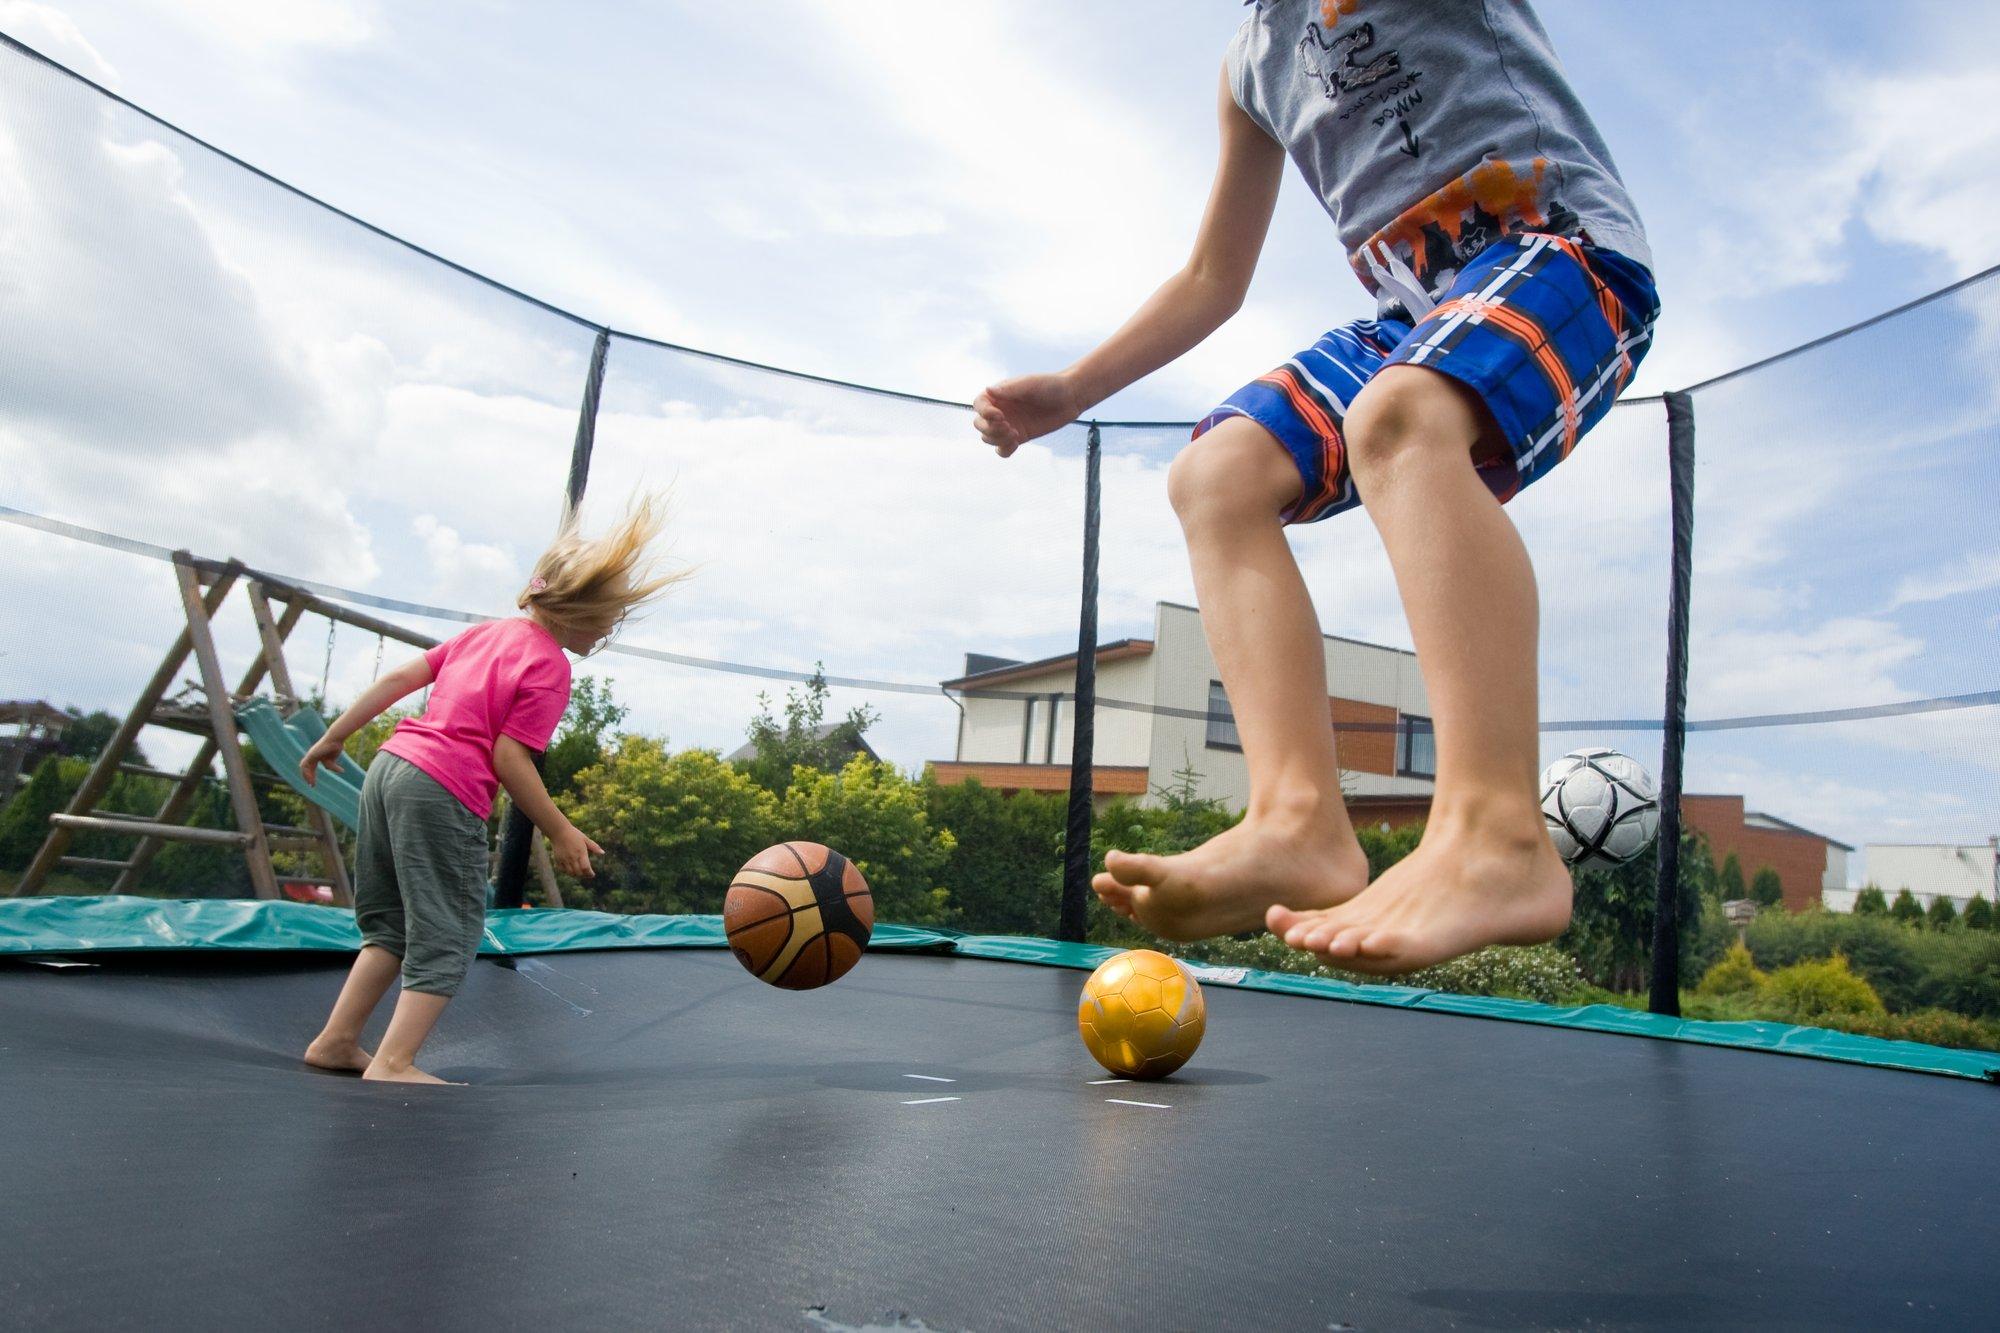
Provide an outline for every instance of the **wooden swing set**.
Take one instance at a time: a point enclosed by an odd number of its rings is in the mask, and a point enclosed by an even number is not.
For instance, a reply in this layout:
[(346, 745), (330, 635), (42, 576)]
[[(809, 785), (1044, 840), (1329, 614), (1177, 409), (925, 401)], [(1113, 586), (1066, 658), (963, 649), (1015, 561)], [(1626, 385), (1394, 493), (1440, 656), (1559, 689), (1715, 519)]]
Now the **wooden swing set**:
[[(57, 868), (118, 872), (111, 893), (131, 893), (167, 841), (236, 848), (244, 855), (255, 896), (278, 899), (282, 884), (324, 888), (334, 904), (352, 906), (353, 891), (328, 797), (276, 770), (286, 759), (266, 754), (274, 772), (256, 772), (245, 754), (239, 709), (253, 705), (267, 677), (278, 714), (302, 734), (313, 735), (323, 726), (297, 691), (284, 648), (291, 633), (308, 612), (329, 620), (329, 665), (334, 625), (346, 625), (377, 636), (378, 671), (382, 641), (392, 639), (423, 651), (439, 640), (340, 605), (234, 560), (219, 562), (176, 551), (173, 564), (186, 624), (63, 812), (50, 815), (51, 830), (13, 891), (20, 896), (37, 895)], [(227, 688), (212, 626), (217, 613), (239, 582), (244, 585), (260, 647), (233, 691)], [(164, 771), (133, 762), (134, 743), (149, 724), (200, 736), (203, 742), (183, 772)], [(168, 796), (151, 817), (98, 808), (120, 773), (170, 781)], [(219, 755), (235, 828), (195, 828), (186, 822)], [(306, 798), (307, 826), (267, 823), (257, 804), (256, 787), (288, 786)], [(136, 838), (136, 848), (126, 861), (70, 855), (68, 847), (81, 832)], [(278, 871), (273, 853), (316, 853), (322, 868), (317, 876)], [(562, 905), (546, 848), (536, 839), (536, 870), (551, 907)], [(191, 654), (199, 677), (177, 697), (167, 695)]]

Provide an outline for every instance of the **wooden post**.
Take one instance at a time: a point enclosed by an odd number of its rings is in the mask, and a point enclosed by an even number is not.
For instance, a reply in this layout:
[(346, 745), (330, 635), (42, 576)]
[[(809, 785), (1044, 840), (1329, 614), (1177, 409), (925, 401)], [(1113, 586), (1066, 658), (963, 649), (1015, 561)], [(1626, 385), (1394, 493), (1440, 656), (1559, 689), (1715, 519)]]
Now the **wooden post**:
[[(175, 784), (155, 816), (155, 822), (163, 824), (182, 823), (205, 781), (209, 780), (209, 769), (219, 749), (220, 740), (212, 735), (205, 739), (186, 771), (175, 779)], [(126, 869), (121, 872), (113, 887), (114, 894), (133, 892), (164, 842), (158, 837), (147, 837), (136, 849)], [(233, 697), (249, 696), (260, 686), (266, 671), (266, 654), (260, 652), (246, 671)], [(287, 637), (304, 613), (303, 606), (290, 605), (278, 625), (279, 638)], [(233, 744), (235, 732), (230, 733)]]
[[(295, 600), (288, 604), (283, 624), (275, 621), (262, 583), (252, 578), (247, 589), (262, 644), (262, 657), (268, 666), (275, 692), (288, 704), (283, 713), (288, 717), (298, 709), (297, 697), (283, 649), (284, 640), (304, 609), (303, 600)], [(332, 818), (327, 811), (308, 800), (306, 805), (336, 904), (352, 907), (353, 895), (337, 833)]]
[(537, 829), (532, 842), (533, 862), (544, 896), (546, 906), (550, 908), (563, 908), (564, 904), (559, 884), (554, 871), (545, 837)]
[[(84, 782), (69, 802), (66, 814), (86, 815), (105, 794), (123, 759), (185, 662), (194, 641), (191, 625), (180, 632), (125, 720), (105, 745)], [(37, 893), (68, 850), (73, 829), (55, 823), (13, 892), (20, 897)], [(226, 568), (216, 575), (205, 597), (200, 593), (189, 566), (182, 586), (196, 588), (189, 606), (207, 616), (222, 604), (237, 575), (237, 567)], [(187, 553), (178, 552), (176, 561)], [(177, 574), (184, 568), (177, 563)]]
[(232, 703), (225, 684), (193, 563), (176, 556), (176, 571), (189, 621), (190, 636), (200, 673), (212, 729), (219, 742), (226, 738), (228, 743), (219, 745), (231, 800), (239, 829), (250, 838), (245, 854), (253, 887), (258, 897), (271, 900), (280, 896), (262, 821), (240, 744), (235, 741), (237, 733)]

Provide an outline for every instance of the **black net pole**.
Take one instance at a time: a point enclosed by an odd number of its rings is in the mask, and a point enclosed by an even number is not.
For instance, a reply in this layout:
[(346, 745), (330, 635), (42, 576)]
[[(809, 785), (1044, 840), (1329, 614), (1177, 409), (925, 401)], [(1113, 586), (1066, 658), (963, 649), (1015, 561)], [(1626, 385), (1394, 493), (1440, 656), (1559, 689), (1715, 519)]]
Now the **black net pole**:
[[(580, 505), (587, 485), (599, 404), (609, 343), (609, 331), (599, 328), (592, 351), (567, 483), (562, 522), (567, 523)], [(516, 806), (510, 805), (503, 827), (495, 885), (495, 907), (518, 908), (524, 904), (534, 826), (525, 814)], [(536, 772), (545, 773), (545, 752), (534, 752)]]
[(1094, 731), (1100, 500), (1100, 429), (1093, 422), (1087, 436), (1082, 583), (1073, 723), (1073, 738), (1066, 831), (1062, 898), (1058, 938), (1078, 942), (1085, 940), (1091, 859), (1091, 835), (1093, 816)]
[(1671, 481), (1671, 570), (1667, 676), (1659, 795), (1660, 809), (1650, 1008), (1656, 1014), (1679, 1016), (1679, 895), (1682, 772), (1685, 745), (1695, 449), (1695, 422), (1691, 395), (1684, 391), (1666, 393)]

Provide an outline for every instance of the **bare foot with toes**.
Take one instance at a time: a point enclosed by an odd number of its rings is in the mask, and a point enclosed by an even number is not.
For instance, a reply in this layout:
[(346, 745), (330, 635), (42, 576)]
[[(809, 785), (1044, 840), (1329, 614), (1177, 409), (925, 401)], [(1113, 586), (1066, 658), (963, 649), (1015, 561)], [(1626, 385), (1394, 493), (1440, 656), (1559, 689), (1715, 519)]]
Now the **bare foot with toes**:
[(413, 1066), (391, 1067), (385, 1062), (378, 1060), (370, 1064), (363, 1075), (364, 1081), (380, 1081), (437, 1085), (461, 1086), (420, 1070)]
[(1326, 908), (1347, 901), (1367, 885), (1367, 857), (1350, 833), (1342, 840), (1324, 820), (1247, 819), (1186, 853), (1164, 856), (1113, 851), (1107, 857), (1107, 870), (1094, 878), (1092, 888), (1109, 908), (1169, 940), (1192, 940), (1259, 929), (1273, 904), (1286, 903), (1301, 908)]
[(1492, 945), (1532, 945), (1556, 938), (1570, 923), (1573, 889), (1570, 875), (1537, 819), (1503, 835), (1452, 833), (1435, 824), (1416, 850), (1388, 870), (1364, 891), (1341, 905), (1315, 911), (1273, 906), (1266, 917), (1266, 926), (1292, 947), (1313, 952), (1335, 967), (1381, 975), (1408, 973)]

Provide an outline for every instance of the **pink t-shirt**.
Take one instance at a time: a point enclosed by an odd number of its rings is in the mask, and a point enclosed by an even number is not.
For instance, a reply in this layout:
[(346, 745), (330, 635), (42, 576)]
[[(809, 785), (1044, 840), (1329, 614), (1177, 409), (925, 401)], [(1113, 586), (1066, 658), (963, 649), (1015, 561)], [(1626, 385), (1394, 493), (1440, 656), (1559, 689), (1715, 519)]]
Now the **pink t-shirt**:
[(421, 717), (402, 719), (382, 748), (422, 769), (482, 819), (489, 817), (499, 784), (493, 764), (493, 749), (502, 734), (536, 751), (545, 750), (569, 701), (572, 670), (563, 650), (551, 633), (529, 618), (512, 618), (479, 624), (425, 652), (434, 677), (428, 707)]

